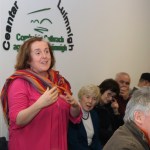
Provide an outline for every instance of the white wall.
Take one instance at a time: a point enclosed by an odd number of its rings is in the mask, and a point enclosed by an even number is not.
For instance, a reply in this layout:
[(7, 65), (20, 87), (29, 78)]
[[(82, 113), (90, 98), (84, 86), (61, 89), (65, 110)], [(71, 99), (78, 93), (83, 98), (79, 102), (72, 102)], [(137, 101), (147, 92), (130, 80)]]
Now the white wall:
[[(150, 72), (150, 62), (149, 60), (150, 52), (150, 1), (148, 0), (79, 0), (73, 1), (69, 0), (61, 0), (61, 4), (68, 13), (68, 16), (73, 35), (73, 40), (74, 46), (73, 51), (67, 51), (63, 53), (55, 50), (56, 64), (56, 69), (70, 81), (74, 95), (76, 98), (78, 89), (83, 85), (93, 83), (98, 85), (103, 80), (107, 78), (113, 78), (117, 72), (124, 71), (130, 73), (132, 80), (131, 87), (137, 84), (139, 77), (142, 72)], [(61, 35), (66, 39), (67, 37), (65, 25), (64, 21), (57, 7), (58, 0), (38, 0), (36, 3), (28, 0), (22, 0), (21, 2), (17, 1), (19, 8), (14, 19), (11, 36), (11, 42), (16, 42), (15, 36), (17, 32), (26, 34), (27, 33), (34, 33), (28, 19), (27, 13), (37, 9), (52, 7), (49, 15), (53, 22), (53, 25), (49, 27), (49, 34), (53, 34), (58, 36)], [(5, 51), (1, 45), (0, 60), (0, 89), (1, 89), (7, 77), (14, 71), (13, 67), (15, 63), (15, 57), (17, 52), (13, 50)], [(8, 12), (13, 5), (15, 1), (4, 0), (4, 1), (0, 0), (1, 10), (1, 20), (0, 24), (1, 28), (1, 43), (4, 41), (5, 29), (8, 17)], [(7, 136), (7, 129), (3, 120), (1, 109), (0, 111), (0, 136)], [(45, 13), (42, 17), (44, 17)]]

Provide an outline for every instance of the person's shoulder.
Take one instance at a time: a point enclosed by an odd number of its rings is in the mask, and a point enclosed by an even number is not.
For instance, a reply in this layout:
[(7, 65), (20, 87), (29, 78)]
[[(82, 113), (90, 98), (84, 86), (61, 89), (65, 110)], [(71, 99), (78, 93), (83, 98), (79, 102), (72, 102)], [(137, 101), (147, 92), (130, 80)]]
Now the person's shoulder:
[(29, 82), (24, 79), (20, 78), (17, 78), (13, 80), (10, 84), (9, 89), (12, 88), (16, 88), (14, 89), (19, 88), (24, 88), (22, 87), (26, 88), (27, 88), (27, 87), (29, 84)]
[(15, 79), (10, 83), (13, 84), (23, 84), (24, 82), (24, 84), (28, 82), (24, 79), (20, 78), (17, 78)]
[(137, 87), (133, 87), (133, 88), (130, 92), (130, 96), (132, 96), (132, 94), (139, 88)]
[(111, 150), (109, 149), (114, 150), (129, 149), (136, 150), (138, 149), (138, 145), (136, 141), (132, 135), (131, 136), (127, 128), (123, 125), (124, 126), (121, 126), (117, 129), (109, 140), (105, 145), (103, 149), (104, 150)]

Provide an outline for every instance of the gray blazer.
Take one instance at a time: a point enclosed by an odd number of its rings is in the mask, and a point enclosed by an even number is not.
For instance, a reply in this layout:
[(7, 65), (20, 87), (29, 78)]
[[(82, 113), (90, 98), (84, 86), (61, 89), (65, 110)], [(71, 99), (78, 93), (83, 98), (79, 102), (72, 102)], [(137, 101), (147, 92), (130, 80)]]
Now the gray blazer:
[(115, 132), (113, 135), (105, 145), (103, 149), (104, 150), (150, 150), (150, 148), (148, 144), (148, 143), (144, 137), (145, 137), (144, 135), (135, 124), (134, 122), (128, 122), (130, 123), (125, 123), (124, 125), (119, 127)]

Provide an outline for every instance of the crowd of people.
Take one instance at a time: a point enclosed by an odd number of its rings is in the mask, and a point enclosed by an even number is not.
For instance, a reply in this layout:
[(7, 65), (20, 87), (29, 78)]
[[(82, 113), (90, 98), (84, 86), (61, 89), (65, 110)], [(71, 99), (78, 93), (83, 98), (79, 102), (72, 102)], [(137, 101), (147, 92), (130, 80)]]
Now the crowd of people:
[(150, 148), (150, 124), (149, 126), (150, 120), (150, 87), (145, 87), (147, 86), (135, 91), (132, 96), (127, 105), (126, 108), (124, 119), (124, 125), (119, 127), (105, 145), (103, 149), (104, 150), (121, 150), (125, 149), (132, 150), (149, 150)]
[(78, 95), (78, 99), (75, 99), (72, 94), (70, 83), (58, 71), (54, 70), (55, 60), (51, 45), (47, 41), (40, 37), (35, 37), (25, 41), (21, 46), (17, 55), (15, 67), (15, 71), (6, 81), (1, 92), (1, 101), (5, 118), (6, 118), (9, 128), (9, 132), (8, 149), (11, 150), (68, 150), (116, 150), (124, 149), (138, 150), (148, 150), (150, 147), (150, 128), (149, 124), (150, 120), (150, 73), (143, 73), (139, 80), (138, 86), (132, 89), (130, 88), (131, 78), (129, 74), (125, 72), (118, 72), (113, 80), (113, 78), (106, 79), (98, 85), (91, 84), (85, 85), (79, 89)]

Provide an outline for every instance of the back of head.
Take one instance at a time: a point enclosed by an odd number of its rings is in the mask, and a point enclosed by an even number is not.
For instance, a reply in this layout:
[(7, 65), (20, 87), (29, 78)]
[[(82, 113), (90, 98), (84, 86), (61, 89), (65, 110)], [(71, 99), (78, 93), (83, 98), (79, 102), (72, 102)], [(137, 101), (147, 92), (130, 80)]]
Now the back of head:
[(136, 111), (140, 111), (145, 113), (149, 111), (150, 111), (150, 87), (143, 87), (139, 89), (134, 92), (126, 107), (125, 115), (124, 118), (124, 122), (133, 121), (134, 121), (134, 114)]
[(150, 73), (146, 72), (148, 73), (142, 73), (139, 80), (138, 85), (138, 87), (150, 86)]
[(138, 80), (142, 81), (144, 81), (142, 80), (150, 82), (150, 73), (146, 72), (148, 73), (142, 73), (140, 79)]

